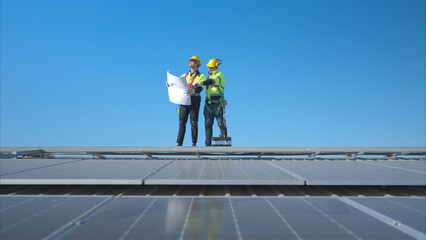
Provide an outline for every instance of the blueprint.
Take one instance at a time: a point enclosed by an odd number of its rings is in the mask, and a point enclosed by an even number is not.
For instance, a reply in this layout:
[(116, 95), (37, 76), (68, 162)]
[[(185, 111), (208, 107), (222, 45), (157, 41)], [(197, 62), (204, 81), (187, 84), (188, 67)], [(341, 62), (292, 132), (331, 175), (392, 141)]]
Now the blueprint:
[(169, 83), (170, 87), (168, 87), (169, 99), (171, 102), (182, 105), (191, 105), (191, 97), (190, 95), (186, 95), (185, 91), (190, 88), (189, 87), (185, 77), (177, 77), (173, 75), (168, 71), (167, 72), (167, 80)]

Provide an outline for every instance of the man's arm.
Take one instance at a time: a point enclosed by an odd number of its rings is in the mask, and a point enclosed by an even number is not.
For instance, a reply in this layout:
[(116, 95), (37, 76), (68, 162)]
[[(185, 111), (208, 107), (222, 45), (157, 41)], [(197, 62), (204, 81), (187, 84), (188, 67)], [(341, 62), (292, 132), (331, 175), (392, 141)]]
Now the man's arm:
[(200, 77), (199, 81), (197, 81), (197, 82), (193, 84), (194, 89), (195, 87), (195, 92), (198, 93), (199, 93), (203, 90), (204, 86), (199, 83), (201, 83), (205, 81), (205, 77), (203, 73)]
[(214, 85), (219, 85), (221, 84), (221, 80), (222, 80), (220, 75), (221, 74), (217, 75), (212, 78), (210, 78), (203, 82), (202, 85), (206, 86), (216, 84)]
[(212, 85), (213, 85), (215, 81), (212, 79), (210, 78), (205, 81), (201, 83), (201, 84), (205, 86)]

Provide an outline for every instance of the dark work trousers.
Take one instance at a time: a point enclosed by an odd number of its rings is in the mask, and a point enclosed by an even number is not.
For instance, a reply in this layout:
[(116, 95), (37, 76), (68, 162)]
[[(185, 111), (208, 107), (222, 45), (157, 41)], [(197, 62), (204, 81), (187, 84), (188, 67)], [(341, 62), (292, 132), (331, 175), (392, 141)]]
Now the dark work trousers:
[[(214, 103), (208, 104), (207, 101), (204, 108), (205, 126), (205, 132), (206, 138), (205, 142), (206, 146), (211, 146), (212, 131), (213, 129), (214, 118), (216, 118), (219, 128), (220, 128), (221, 136), (225, 135), (226, 137), (227, 135), (227, 129), (224, 117), (223, 116), (223, 109), (220, 103)], [(218, 110), (219, 106), (221, 108)]]
[(179, 130), (177, 139), (177, 143), (181, 145), (183, 144), (184, 137), (186, 130), (186, 124), (188, 119), (188, 115), (190, 115), (191, 130), (192, 138), (192, 144), (197, 143), (198, 133), (198, 118), (201, 99), (201, 97), (199, 96), (191, 96), (191, 105), (180, 105), (179, 112)]

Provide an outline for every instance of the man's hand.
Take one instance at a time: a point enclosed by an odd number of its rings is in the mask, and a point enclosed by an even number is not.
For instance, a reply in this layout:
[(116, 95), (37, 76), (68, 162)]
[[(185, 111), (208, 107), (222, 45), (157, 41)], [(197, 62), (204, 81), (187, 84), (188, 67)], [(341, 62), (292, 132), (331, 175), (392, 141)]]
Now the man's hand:
[(199, 87), (202, 85), (201, 83), (197, 82), (193, 83), (192, 85), (194, 88)]
[(170, 87), (170, 85), (168, 81), (166, 81), (166, 86), (169, 87)]
[(186, 92), (186, 95), (192, 95), (196, 92), (195, 91), (194, 89), (188, 89), (184, 92)]

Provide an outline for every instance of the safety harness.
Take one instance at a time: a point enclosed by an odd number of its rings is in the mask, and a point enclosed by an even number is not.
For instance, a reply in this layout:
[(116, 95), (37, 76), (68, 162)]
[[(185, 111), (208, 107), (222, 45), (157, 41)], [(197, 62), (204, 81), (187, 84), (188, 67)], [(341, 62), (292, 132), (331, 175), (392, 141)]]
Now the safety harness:
[[(192, 85), (198, 73), (199, 72), (196, 72), (189, 85), (190, 90), (191, 89), (195, 89), (194, 88)], [(190, 72), (186, 73), (185, 78), (187, 78), (187, 77), (189, 73)]]
[[(192, 85), (196, 77), (197, 77), (198, 72), (199, 71), (195, 72), (195, 74), (190, 83), (189, 86), (190, 89), (194, 89), (194, 87)], [(180, 111), (180, 105), (178, 105), (176, 109), (179, 114)], [(186, 80), (187, 78), (187, 77), (190, 72), (187, 72), (185, 76)], [(199, 97), (199, 94), (198, 95)]]
[[(224, 98), (224, 93), (222, 85), (221, 86), (219, 82), (219, 85), (215, 85), (215, 84), (207, 86), (207, 88), (215, 87), (219, 87), (218, 88), (220, 95), (220, 99), (218, 100), (211, 100), (209, 96), (207, 100), (206, 98), (206, 107), (208, 111), (216, 116), (219, 114), (221, 108), (221, 106), (223, 110), (224, 108), (224, 102), (223, 104)], [(217, 102), (221, 103), (218, 106), (218, 107), (215, 112), (214, 114), (213, 111), (210, 107), (211, 104), (214, 103), (219, 103)], [(220, 77), (219, 78), (220, 80)]]

